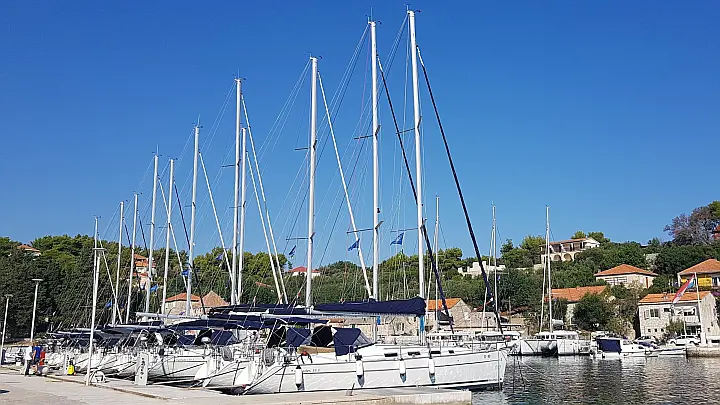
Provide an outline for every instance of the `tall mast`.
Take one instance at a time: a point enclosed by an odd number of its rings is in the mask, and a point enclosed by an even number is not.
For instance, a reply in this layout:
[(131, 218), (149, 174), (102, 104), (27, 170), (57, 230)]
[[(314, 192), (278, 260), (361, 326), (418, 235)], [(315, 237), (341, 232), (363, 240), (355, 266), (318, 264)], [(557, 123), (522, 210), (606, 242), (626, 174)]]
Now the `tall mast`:
[[(435, 261), (436, 267), (439, 271), (439, 196), (436, 196), (436, 218), (435, 222), (434, 243)], [(438, 286), (436, 280), (435, 285), (435, 311), (434, 315), (435, 325), (435, 331), (439, 331), (438, 306)]]
[(185, 314), (190, 316), (191, 310), (192, 277), (194, 270), (194, 245), (195, 231), (196, 209), (196, 201), (197, 181), (198, 165), (199, 143), (199, 124), (195, 126), (194, 143), (193, 174), (191, 205), (191, 224), (189, 246), (189, 268), (187, 273), (186, 292), (186, 299)]
[(492, 206), (492, 226), (491, 249), (491, 253), (493, 269), (493, 282), (494, 288), (493, 297), (494, 301), (493, 305), (497, 308), (499, 303), (498, 304), (497, 281), (498, 281), (497, 274), (497, 237), (496, 220), (496, 216), (495, 212), (496, 208), (494, 204)]
[[(548, 300), (549, 328), (549, 332), (553, 332), (553, 326), (552, 303), (552, 289), (551, 276), (549, 254), (546, 259), (547, 275), (547, 292)], [(549, 206), (546, 206), (546, 252), (549, 252), (550, 238), (549, 211)]]
[[(85, 384), (89, 385), (91, 374), (93, 345), (96, 319), (96, 311), (99, 279), (100, 259), (99, 253), (101, 249), (98, 246), (98, 218), (96, 215), (95, 220), (94, 247), (93, 252), (94, 261), (93, 270), (93, 292), (91, 317), (90, 334), (88, 352), (88, 363)], [(37, 295), (37, 282), (36, 284), (36, 297)], [(32, 326), (34, 327), (34, 318)], [(31, 332), (31, 341), (32, 339), (32, 330)], [(35, 313), (33, 309), (33, 317)]]
[(238, 224), (240, 167), (240, 155), (241, 109), (241, 79), (235, 79), (236, 85), (236, 116), (235, 151), (235, 169), (234, 192), (233, 221), (233, 242), (232, 255), (233, 259), (231, 269), (231, 304), (234, 305), (237, 303), (236, 295), (238, 291), (237, 282), (239, 278), (237, 271), (238, 253)]
[(244, 250), (245, 228), (245, 214), (246, 192), (246, 159), (247, 155), (246, 150), (246, 141), (247, 137), (245, 128), (242, 128), (241, 133), (242, 142), (241, 161), (241, 188), (240, 211), (239, 241), (238, 250), (238, 262), (237, 285), (237, 293), (236, 298), (239, 303), (242, 296), (243, 288), (242, 286), (244, 265)]
[(314, 226), (314, 210), (315, 188), (316, 145), (317, 103), (316, 97), (317, 93), (317, 80), (318, 70), (317, 63), (318, 61), (316, 57), (311, 57), (312, 68), (311, 89), (311, 110), (310, 133), (310, 140), (309, 147), (310, 151), (309, 162), (309, 200), (308, 205), (309, 209), (308, 220), (307, 265), (306, 272), (306, 286), (305, 303), (306, 307), (312, 306), (312, 293), (311, 289), (312, 279), (312, 260), (313, 248)]
[(376, 33), (376, 21), (370, 21), (371, 34), (372, 86), (372, 110), (373, 152), (373, 254), (372, 297), (378, 299), (378, 291), (379, 283), (378, 279), (379, 253), (379, 214), (380, 210), (379, 205), (379, 174), (378, 151), (378, 137), (379, 133), (377, 93), (377, 56)]
[(122, 200), (120, 203), (119, 228), (118, 251), (117, 262), (116, 277), (112, 300), (113, 300), (113, 308), (111, 324), (114, 325), (116, 324), (116, 319), (119, 315), (121, 318), (119, 307), (119, 279), (121, 263), (122, 239), (122, 235), (124, 215), (124, 203)]
[(425, 283), (423, 235), (422, 227), (424, 226), (423, 222), (422, 191), (422, 171), (421, 152), (420, 123), (421, 119), (419, 101), (418, 69), (417, 68), (417, 49), (415, 29), (415, 12), (412, 10), (408, 10), (409, 18), (410, 42), (411, 51), (413, 94), (414, 120), (415, 148), (416, 178), (417, 219), (418, 235), (419, 281), (419, 296), (425, 299)]
[(154, 159), (153, 194), (152, 192), (150, 235), (150, 240), (147, 275), (146, 293), (145, 308), (145, 312), (150, 312), (150, 289), (152, 285), (152, 269), (154, 264), (153, 261), (154, 239), (155, 227), (155, 215), (156, 201), (158, 177), (158, 163), (159, 157), (156, 152)]
[(131, 245), (131, 260), (128, 281), (128, 296), (126, 304), (126, 312), (125, 323), (129, 323), (129, 319), (131, 308), (130, 309), (131, 303), (132, 285), (133, 277), (133, 273), (135, 269), (135, 253), (136, 233), (136, 229), (138, 209), (138, 194), (136, 193), (134, 194), (133, 219), (133, 231)]
[(167, 289), (168, 271), (169, 267), (170, 249), (170, 240), (172, 232), (172, 224), (171, 220), (172, 214), (172, 194), (174, 179), (174, 160), (170, 159), (168, 196), (167, 197), (167, 210), (166, 239), (165, 261), (164, 266), (163, 288), (162, 297), (161, 313), (165, 315), (165, 308)]

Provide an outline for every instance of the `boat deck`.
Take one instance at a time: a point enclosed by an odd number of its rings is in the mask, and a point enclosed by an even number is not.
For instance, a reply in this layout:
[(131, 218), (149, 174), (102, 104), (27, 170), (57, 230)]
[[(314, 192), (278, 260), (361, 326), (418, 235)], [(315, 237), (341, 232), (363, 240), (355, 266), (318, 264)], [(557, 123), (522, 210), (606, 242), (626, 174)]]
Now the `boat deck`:
[(368, 390), (349, 393), (342, 391), (233, 396), (201, 388), (181, 388), (167, 385), (155, 384), (144, 386), (135, 386), (132, 381), (108, 378), (108, 382), (100, 383), (88, 387), (84, 385), (84, 375), (69, 376), (63, 375), (51, 375), (47, 377), (32, 376), (28, 377), (22, 376), (17, 368), (2, 366), (0, 370), (0, 396), (12, 401), (34, 403), (39, 405), (63, 403), (88, 404), (99, 404), (108, 405), (132, 403), (136, 405), (193, 403), (198, 404), (222, 403), (226, 405), (243, 404), (261, 405), (356, 404), (372, 405), (377, 404), (471, 404), (471, 392), (458, 390), (436, 389), (424, 387)]

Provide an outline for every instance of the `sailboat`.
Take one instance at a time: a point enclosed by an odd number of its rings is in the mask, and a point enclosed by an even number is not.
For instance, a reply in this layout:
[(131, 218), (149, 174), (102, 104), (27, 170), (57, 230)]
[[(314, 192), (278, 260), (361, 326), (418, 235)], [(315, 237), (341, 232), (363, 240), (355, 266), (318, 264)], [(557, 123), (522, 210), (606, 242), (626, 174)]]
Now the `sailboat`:
[[(555, 330), (555, 324), (562, 324), (562, 321), (557, 321), (553, 319), (553, 314), (552, 310), (553, 306), (550, 260), (550, 234), (549, 207), (546, 205), (546, 224), (545, 247), (544, 273), (543, 277), (544, 281), (544, 286), (541, 301), (541, 308), (540, 331), (531, 338), (520, 339), (519, 343), (514, 349), (512, 354), (524, 355), (560, 356), (577, 355), (590, 355), (590, 346), (589, 341), (580, 339), (578, 331), (560, 330)], [(548, 305), (548, 330), (543, 332), (544, 308), (546, 300)]]
[[(305, 330), (294, 346), (278, 350), (273, 363), (267, 366), (244, 393), (249, 394), (324, 391), (426, 386), (456, 388), (481, 388), (501, 385), (504, 379), (507, 351), (485, 345), (445, 346), (432, 346), (428, 344), (381, 344), (368, 339), (358, 328), (334, 328), (327, 326), (317, 326), (311, 331)], [(425, 296), (424, 263), (419, 260), (420, 296), (408, 300), (353, 302), (312, 306), (311, 272), (307, 270), (305, 308), (309, 315), (325, 317), (339, 316), (350, 317), (354, 316), (403, 315), (420, 317), (420, 338), (424, 339)], [(418, 213), (419, 257), (423, 257), (423, 244), (428, 242), (422, 215), (420, 124), (417, 59), (418, 55), (415, 37), (415, 11), (408, 10), (412, 56), (416, 152), (417, 188), (413, 185)], [(317, 59), (312, 57), (312, 86), (310, 140), (310, 170), (308, 252), (308, 269), (312, 268), (316, 126), (316, 97)], [(375, 48), (375, 21), (370, 21), (373, 73), (373, 102), (376, 103), (377, 85), (377, 52)], [(375, 294), (377, 291), (377, 273), (374, 265), (373, 284)], [(372, 129), (376, 136), (378, 126)], [(378, 123), (375, 115), (372, 123)], [(412, 180), (406, 159), (406, 167)], [(432, 258), (431, 248), (428, 244), (429, 253)], [(374, 104), (373, 113), (378, 113)]]

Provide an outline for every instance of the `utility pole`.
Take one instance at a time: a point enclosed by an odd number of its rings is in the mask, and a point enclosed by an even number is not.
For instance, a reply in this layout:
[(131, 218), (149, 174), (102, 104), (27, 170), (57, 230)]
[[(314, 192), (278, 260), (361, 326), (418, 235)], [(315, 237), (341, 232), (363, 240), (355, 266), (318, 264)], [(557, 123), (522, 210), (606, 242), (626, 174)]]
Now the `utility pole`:
[(6, 300), (5, 311), (4, 316), (2, 336), (2, 340), (0, 344), (0, 366), (4, 361), (5, 354), (4, 351), (4, 347), (6, 328), (7, 320), (7, 316), (9, 305), (9, 299), (14, 296), (11, 294), (5, 294)]
[(38, 278), (31, 280), (35, 282), (34, 301), (33, 306), (32, 321), (31, 326), (30, 341), (32, 342), (34, 338), (34, 333), (36, 316), (37, 300), (39, 285), (39, 283), (43, 281), (43, 279), (37, 279)]

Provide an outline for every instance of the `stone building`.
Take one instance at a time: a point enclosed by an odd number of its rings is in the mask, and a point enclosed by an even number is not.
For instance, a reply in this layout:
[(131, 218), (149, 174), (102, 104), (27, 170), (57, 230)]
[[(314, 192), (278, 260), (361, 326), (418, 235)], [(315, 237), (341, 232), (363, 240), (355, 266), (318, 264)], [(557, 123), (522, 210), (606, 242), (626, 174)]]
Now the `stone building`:
[(545, 253), (545, 246), (541, 246), (541, 260), (544, 264), (547, 257), (549, 256), (551, 263), (553, 261), (574, 261), (577, 253), (600, 246), (600, 244), (597, 240), (587, 237), (585, 238), (573, 239), (550, 242), (550, 250), (549, 255)]
[(704, 333), (700, 338), (705, 339), (709, 336), (720, 336), (720, 328), (717, 317), (715, 297), (708, 291), (696, 291), (688, 290), (675, 305), (671, 304), (675, 294), (667, 293), (649, 294), (639, 301), (638, 308), (641, 335), (653, 336), (660, 339), (667, 333), (666, 329), (671, 320), (683, 322), (687, 333), (693, 335)]
[(594, 274), (596, 280), (602, 280), (611, 286), (622, 285), (629, 288), (632, 287), (648, 288), (652, 285), (654, 280), (658, 275), (651, 271), (625, 264), (620, 265)]

